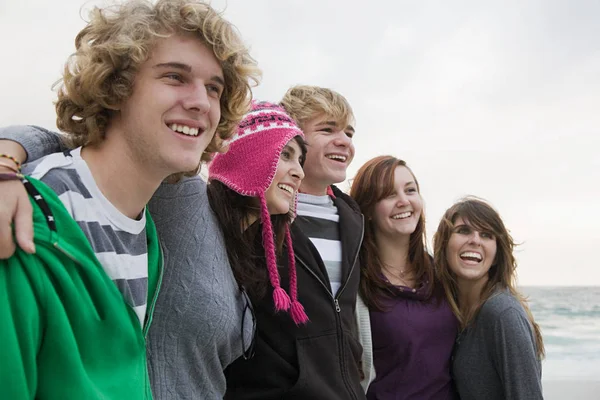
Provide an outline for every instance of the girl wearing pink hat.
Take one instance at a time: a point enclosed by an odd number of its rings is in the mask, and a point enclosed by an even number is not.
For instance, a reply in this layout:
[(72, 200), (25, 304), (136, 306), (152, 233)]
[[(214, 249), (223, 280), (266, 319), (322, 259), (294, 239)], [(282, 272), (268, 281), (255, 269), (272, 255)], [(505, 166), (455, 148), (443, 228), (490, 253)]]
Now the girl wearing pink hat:
[[(251, 110), (239, 124), (235, 135), (230, 139), (227, 152), (216, 155), (209, 166), (208, 196), (211, 207), (215, 213), (223, 231), (229, 260), (235, 277), (242, 290), (247, 290), (252, 298), (261, 298), (266, 295), (268, 283), (272, 286), (273, 312), (288, 311), (296, 324), (304, 324), (309, 320), (297, 298), (295, 261), (288, 224), (294, 219), (297, 191), (304, 176), (302, 166), (306, 151), (303, 133), (290, 116), (279, 106), (265, 102), (254, 102)], [(289, 294), (281, 286), (276, 260), (283, 255), (284, 242), (287, 252), (289, 287)]]

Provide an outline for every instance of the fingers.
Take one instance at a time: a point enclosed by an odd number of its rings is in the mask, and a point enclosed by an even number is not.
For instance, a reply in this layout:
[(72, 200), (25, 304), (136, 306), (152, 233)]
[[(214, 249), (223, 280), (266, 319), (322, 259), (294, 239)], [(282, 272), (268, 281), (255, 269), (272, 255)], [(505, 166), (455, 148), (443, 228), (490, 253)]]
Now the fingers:
[(15, 250), (15, 241), (13, 235), (13, 223), (17, 236), (17, 240), (20, 247), (25, 251), (29, 253), (34, 252), (33, 240), (32, 208), (26, 191), (23, 185), (20, 181), (0, 182), (0, 259), (5, 259), (11, 257)]
[(35, 253), (35, 246), (33, 240), (33, 224), (32, 215), (33, 213), (31, 204), (26, 194), (19, 197), (16, 212), (14, 218), (15, 233), (18, 245), (26, 252), (31, 254)]
[(10, 219), (8, 216), (0, 215), (0, 259), (6, 259), (12, 256), (15, 250), (15, 244), (13, 238), (12, 232), (12, 228), (10, 223)]

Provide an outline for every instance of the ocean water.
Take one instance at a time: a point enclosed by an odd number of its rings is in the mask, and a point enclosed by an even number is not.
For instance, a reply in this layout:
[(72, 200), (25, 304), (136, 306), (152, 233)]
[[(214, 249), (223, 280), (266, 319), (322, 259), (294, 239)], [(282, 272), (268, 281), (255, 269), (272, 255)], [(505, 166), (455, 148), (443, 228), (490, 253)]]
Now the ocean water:
[(529, 303), (537, 323), (541, 326), (546, 350), (546, 358), (543, 363), (543, 380), (578, 381), (600, 381), (600, 286), (594, 287), (521, 287), (520, 289), (529, 299)]

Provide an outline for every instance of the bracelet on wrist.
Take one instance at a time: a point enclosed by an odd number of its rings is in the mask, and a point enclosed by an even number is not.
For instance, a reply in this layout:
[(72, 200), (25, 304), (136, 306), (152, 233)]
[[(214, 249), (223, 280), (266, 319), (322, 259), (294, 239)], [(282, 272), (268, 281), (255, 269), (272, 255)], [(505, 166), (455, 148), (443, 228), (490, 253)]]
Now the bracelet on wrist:
[(0, 161), (0, 167), (5, 167), (10, 170), (16, 173), (20, 173), (20, 169), (15, 166), (11, 164), (5, 163)]
[(4, 153), (0, 153), (0, 158), (4, 158), (10, 160), (15, 163), (17, 170), (20, 171), (21, 169), (21, 162), (16, 158), (8, 154)]
[(20, 180), (24, 178), (24, 175), (20, 173), (16, 172), (12, 173), (8, 172), (10, 173), (0, 173), (0, 181)]

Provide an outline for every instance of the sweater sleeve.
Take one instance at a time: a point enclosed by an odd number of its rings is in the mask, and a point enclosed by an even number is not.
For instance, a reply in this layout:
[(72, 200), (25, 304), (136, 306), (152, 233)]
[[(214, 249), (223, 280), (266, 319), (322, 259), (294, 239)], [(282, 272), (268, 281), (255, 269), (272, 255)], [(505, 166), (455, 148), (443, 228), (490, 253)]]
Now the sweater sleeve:
[(171, 231), (165, 233), (163, 229), (167, 222), (173, 226), (186, 225), (186, 215), (180, 211), (193, 207), (200, 207), (209, 201), (206, 193), (207, 185), (200, 176), (182, 178), (180, 182), (174, 184), (170, 183), (163, 183), (154, 194), (149, 203), (149, 209), (155, 224), (160, 225), (159, 236), (162, 240), (164, 234), (170, 235)]
[(27, 155), (27, 161), (32, 162), (46, 155), (66, 150), (67, 148), (62, 142), (60, 134), (37, 126), (21, 125), (16, 125), (0, 128), (0, 139), (7, 139), (18, 143), (24, 148)]
[(500, 314), (495, 323), (493, 340), (494, 358), (495, 366), (504, 387), (505, 400), (526, 400), (542, 399), (541, 370), (540, 362), (537, 357), (533, 334), (529, 322), (521, 312), (514, 308), (508, 308)]
[(375, 378), (375, 371), (373, 363), (373, 357), (371, 331), (370, 316), (368, 308), (359, 293), (357, 297), (356, 310), (356, 316), (360, 343), (363, 349), (361, 364), (363, 376), (361, 381), (361, 385), (366, 393), (370, 384)]
[(43, 295), (39, 289), (40, 278), (34, 274), (43, 268), (36, 256), (23, 254), (22, 250), (17, 250), (9, 260), (0, 260), (0, 343), (2, 343), (0, 369), (0, 398), (13, 399), (34, 399), (36, 395), (38, 373), (36, 361), (41, 340), (41, 306), (44, 302)]

